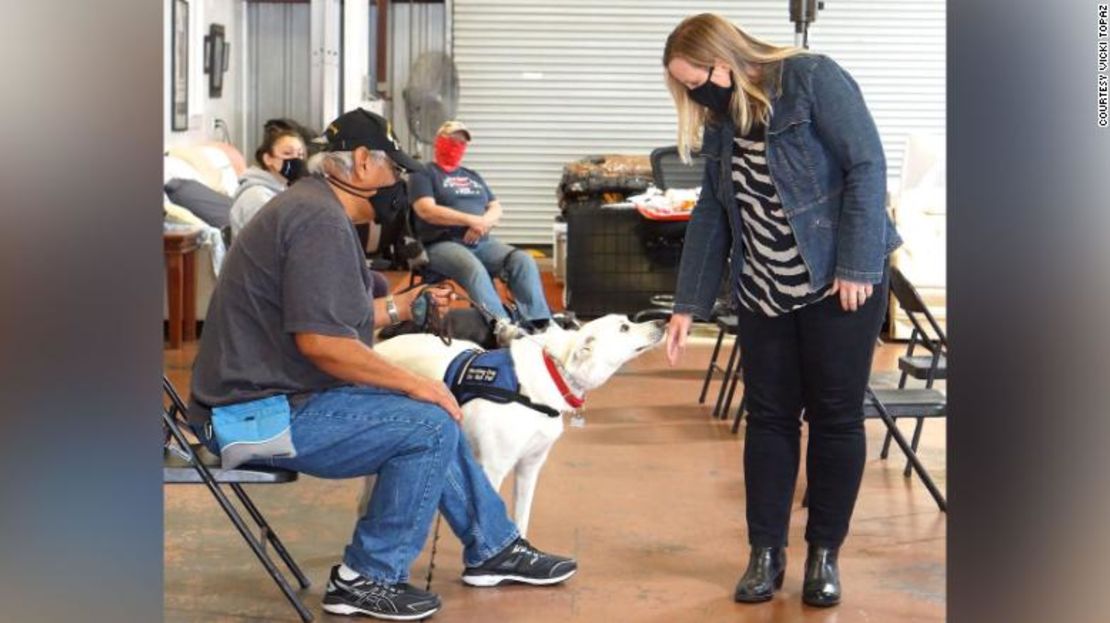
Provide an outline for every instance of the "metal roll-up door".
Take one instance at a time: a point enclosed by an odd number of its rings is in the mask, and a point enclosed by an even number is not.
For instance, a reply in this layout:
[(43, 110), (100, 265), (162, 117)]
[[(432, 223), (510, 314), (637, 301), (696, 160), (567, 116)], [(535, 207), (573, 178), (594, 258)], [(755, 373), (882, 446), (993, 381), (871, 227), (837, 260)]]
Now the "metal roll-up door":
[(900, 175), (906, 138), (911, 133), (944, 134), (946, 125), (945, 0), (920, 0), (913, 2), (894, 0), (830, 0), (810, 30), (810, 48), (829, 55), (849, 71), (860, 85), (880, 132), (887, 157), (889, 188), (894, 191)]
[(307, 0), (303, 3), (283, 2), (247, 2), (248, 41), (247, 55), (248, 69), (247, 144), (245, 154), (252, 162), (254, 149), (261, 143), (264, 121), (274, 118), (292, 118), (301, 123), (311, 124), (312, 96), (311, 77), (310, 6)]
[[(512, 243), (550, 244), (553, 217), (557, 212), (555, 192), (564, 163), (586, 155), (604, 153), (649, 153), (653, 148), (675, 143), (675, 117), (663, 80), (662, 50), (666, 36), (685, 15), (705, 11), (719, 12), (758, 37), (779, 44), (793, 44), (793, 25), (788, 19), (788, 0), (760, 0), (691, 2), (677, 0), (454, 0), (452, 23), (453, 53), (460, 72), (461, 94), (459, 116), (474, 131), (466, 164), (482, 173), (506, 208), (498, 236)], [(897, 178), (906, 132), (922, 130), (944, 131), (944, 0), (899, 1), (830, 0), (810, 32), (811, 49), (831, 55), (857, 77), (879, 126), (887, 151), (890, 177)]]

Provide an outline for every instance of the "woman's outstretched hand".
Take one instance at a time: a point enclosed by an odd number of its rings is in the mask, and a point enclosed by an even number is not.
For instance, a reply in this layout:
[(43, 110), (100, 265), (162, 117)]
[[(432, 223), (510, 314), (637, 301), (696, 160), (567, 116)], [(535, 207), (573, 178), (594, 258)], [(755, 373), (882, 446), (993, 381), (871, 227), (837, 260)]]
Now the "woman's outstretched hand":
[(672, 315), (667, 327), (666, 346), (666, 353), (668, 362), (671, 367), (676, 365), (681, 354), (685, 347), (688, 333), (692, 322), (692, 316), (689, 314), (681, 314), (677, 313)]

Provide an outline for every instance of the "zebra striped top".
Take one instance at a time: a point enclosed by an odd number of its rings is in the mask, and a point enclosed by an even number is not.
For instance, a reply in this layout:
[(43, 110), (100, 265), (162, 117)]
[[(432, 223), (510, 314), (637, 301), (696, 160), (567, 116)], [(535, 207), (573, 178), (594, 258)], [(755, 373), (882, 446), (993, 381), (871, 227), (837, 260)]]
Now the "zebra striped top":
[(811, 292), (808, 272), (797, 247), (795, 236), (785, 215), (769, 172), (765, 154), (765, 125), (754, 125), (746, 136), (734, 138), (732, 165), (732, 175), (741, 221), (743, 264), (738, 284), (740, 301), (748, 310), (768, 316), (779, 316), (826, 297), (832, 286)]

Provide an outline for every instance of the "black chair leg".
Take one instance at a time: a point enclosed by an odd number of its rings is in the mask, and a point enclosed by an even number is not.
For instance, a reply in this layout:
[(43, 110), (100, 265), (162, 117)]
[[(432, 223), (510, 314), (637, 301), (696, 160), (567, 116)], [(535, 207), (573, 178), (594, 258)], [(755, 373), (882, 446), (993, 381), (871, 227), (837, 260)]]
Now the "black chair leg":
[(704, 404), (707, 394), (708, 388), (712, 378), (714, 371), (719, 370), (719, 366), (717, 364), (717, 360), (725, 333), (725, 331), (722, 327), (719, 332), (709, 365), (707, 368), (705, 377), (698, 400), (698, 404)]
[(213, 481), (209, 487), (215, 494), (218, 502), (261, 563), (287, 599), (305, 623), (311, 622), (314, 618), (311, 612), (305, 607), (288, 582), (265, 552), (263, 547), (246, 525), (241, 516), (235, 510), (230, 501), (218, 486)]
[(736, 389), (740, 379), (742, 368), (743, 355), (741, 353), (737, 358), (731, 378), (725, 380), (729, 383), (729, 388), (724, 405), (719, 415), (722, 420), (727, 420)]
[(732, 426), (731, 431), (733, 434), (737, 434), (745, 411), (746, 403), (746, 392), (742, 395)]
[[(911, 443), (911, 447), (915, 454), (919, 446), (920, 438), (923, 430), (924, 418), (917, 418), (916, 424)], [(904, 471), (904, 477), (910, 477), (912, 467), (908, 461)]]
[[(880, 458), (883, 460), (887, 459), (889, 454), (889, 450), (892, 439), (891, 433), (888, 430), (885, 435), (883, 445), (880, 454)], [(898, 389), (904, 389), (908, 378), (908, 371), (903, 370), (901, 373), (898, 385)], [(907, 477), (909, 474), (909, 466), (907, 466), (906, 471)], [(930, 385), (926, 385), (928, 388)]]
[(733, 344), (718, 394), (717, 400), (712, 415), (714, 419), (720, 418), (722, 404), (730, 384), (734, 368), (736, 365), (739, 353), (739, 338), (737, 336)]
[(310, 582), (288, 552), (276, 533), (271, 527), (240, 484), (231, 482), (230, 486), (259, 527), (262, 533), (297, 580), (303, 590), (310, 587)]
[(944, 497), (921, 463), (915, 453), (897, 427), (893, 419), (882, 402), (880, 402), (869, 387), (866, 392), (868, 398), (876, 408), (881, 419), (887, 427), (893, 438), (910, 462), (912, 466), (931, 494), (942, 512), (947, 512), (946, 502)]
[(304, 605), (287, 581), (267, 555), (261, 544), (255, 537), (206, 467), (195, 454), (184, 436), (167, 413), (163, 411), (163, 418), (177, 442), (189, 455), (189, 460), (221, 507), (274, 581), (305, 623), (313, 622), (314, 616)]
[(891, 433), (889, 430), (886, 432), (880, 455), (880, 459), (885, 460), (888, 458), (889, 454), (890, 445), (893, 438)]

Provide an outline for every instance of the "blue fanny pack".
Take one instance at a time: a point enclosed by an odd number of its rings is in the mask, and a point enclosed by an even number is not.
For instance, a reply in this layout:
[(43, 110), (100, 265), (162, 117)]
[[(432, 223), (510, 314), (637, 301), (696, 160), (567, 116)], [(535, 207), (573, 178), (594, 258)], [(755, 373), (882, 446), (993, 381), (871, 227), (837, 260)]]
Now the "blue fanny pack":
[(267, 398), (212, 408), (212, 429), (220, 450), (222, 468), (231, 469), (250, 461), (275, 458), (291, 458), (296, 456), (291, 434), (291, 413), (287, 396), (278, 395)]

